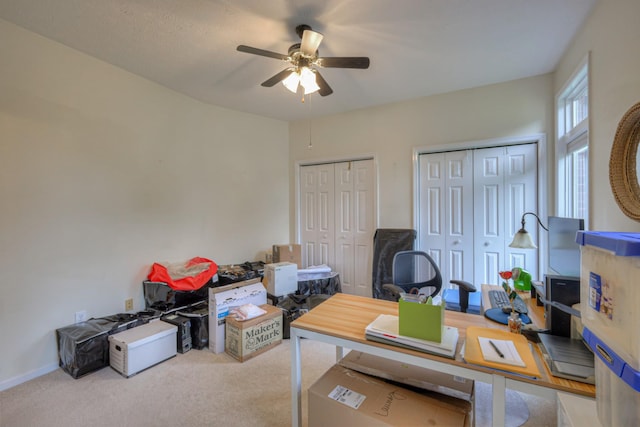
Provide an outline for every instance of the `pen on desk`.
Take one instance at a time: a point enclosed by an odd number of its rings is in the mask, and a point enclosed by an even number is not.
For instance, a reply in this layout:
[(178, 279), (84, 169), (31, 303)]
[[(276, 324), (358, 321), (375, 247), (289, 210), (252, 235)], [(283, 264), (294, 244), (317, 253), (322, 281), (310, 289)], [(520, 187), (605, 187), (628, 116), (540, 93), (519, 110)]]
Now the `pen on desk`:
[(489, 340), (490, 345), (493, 347), (498, 354), (500, 358), (504, 358), (504, 354), (501, 352), (493, 341)]

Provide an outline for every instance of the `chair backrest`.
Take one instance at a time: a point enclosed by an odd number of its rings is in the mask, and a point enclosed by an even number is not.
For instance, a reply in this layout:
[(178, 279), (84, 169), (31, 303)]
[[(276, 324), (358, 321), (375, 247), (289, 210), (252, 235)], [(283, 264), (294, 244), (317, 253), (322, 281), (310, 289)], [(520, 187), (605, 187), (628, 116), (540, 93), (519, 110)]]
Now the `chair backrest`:
[(438, 266), (432, 258), (424, 251), (400, 251), (395, 254), (393, 260), (393, 284), (401, 288), (406, 292), (410, 292), (414, 289), (431, 288), (426, 290), (426, 296), (435, 296), (442, 289), (442, 277)]

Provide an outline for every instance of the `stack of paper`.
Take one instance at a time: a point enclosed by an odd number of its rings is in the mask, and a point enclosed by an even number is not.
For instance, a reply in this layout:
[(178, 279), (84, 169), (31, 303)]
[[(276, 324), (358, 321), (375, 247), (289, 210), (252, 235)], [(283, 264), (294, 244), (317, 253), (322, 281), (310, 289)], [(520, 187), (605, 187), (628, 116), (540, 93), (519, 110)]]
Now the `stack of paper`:
[(507, 364), (524, 367), (526, 366), (518, 352), (513, 341), (507, 340), (490, 339), (483, 337), (478, 337), (483, 357), (487, 361)]
[(468, 363), (506, 371), (533, 378), (540, 377), (540, 373), (528, 341), (523, 335), (511, 333), (500, 329), (477, 327), (469, 327), (466, 331), (465, 349), (464, 360)]
[(399, 335), (399, 320), (398, 316), (388, 315), (381, 314), (373, 322), (366, 327), (365, 332), (365, 337), (369, 340), (389, 344), (451, 358), (455, 358), (456, 347), (459, 335), (456, 327), (445, 326), (441, 342), (428, 341), (416, 338)]

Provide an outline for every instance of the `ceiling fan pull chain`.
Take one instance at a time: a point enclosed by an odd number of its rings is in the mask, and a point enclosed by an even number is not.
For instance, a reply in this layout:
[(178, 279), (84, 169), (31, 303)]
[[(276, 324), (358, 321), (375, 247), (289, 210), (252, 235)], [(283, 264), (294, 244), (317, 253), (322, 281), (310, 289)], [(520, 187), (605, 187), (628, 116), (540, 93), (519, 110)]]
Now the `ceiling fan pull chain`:
[(309, 95), (306, 95), (307, 99), (308, 119), (309, 140), (308, 145), (308, 149), (310, 150), (313, 148), (312, 143), (311, 121), (312, 120), (311, 113), (311, 106), (310, 104), (311, 94), (307, 94)]

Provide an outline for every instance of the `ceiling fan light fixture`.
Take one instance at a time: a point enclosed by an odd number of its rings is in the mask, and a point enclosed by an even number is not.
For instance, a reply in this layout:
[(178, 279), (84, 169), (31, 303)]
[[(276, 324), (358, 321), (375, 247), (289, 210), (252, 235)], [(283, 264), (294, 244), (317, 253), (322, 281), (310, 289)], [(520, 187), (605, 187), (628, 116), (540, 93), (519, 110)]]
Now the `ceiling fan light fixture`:
[(301, 38), (301, 42), (290, 45), (287, 55), (279, 53), (244, 45), (237, 45), (237, 51), (282, 60), (290, 64), (287, 68), (274, 75), (260, 84), (264, 87), (272, 87), (281, 81), (289, 91), (297, 94), (301, 85), (305, 96), (317, 92), (324, 97), (333, 93), (332, 89), (316, 67), (364, 69), (369, 68), (370, 62), (369, 57), (319, 57), (318, 48), (324, 37), (321, 33), (312, 30), (309, 25), (301, 24), (296, 27), (296, 33)]
[(304, 87), (305, 91), (305, 95), (310, 94), (316, 92), (320, 89), (316, 81), (316, 75), (310, 68), (306, 67), (302, 67), (300, 74), (300, 84)]
[(297, 93), (298, 86), (300, 81), (300, 75), (297, 73), (299, 72), (295, 72), (290, 74), (287, 78), (282, 81), (282, 84), (290, 91), (294, 93)]

